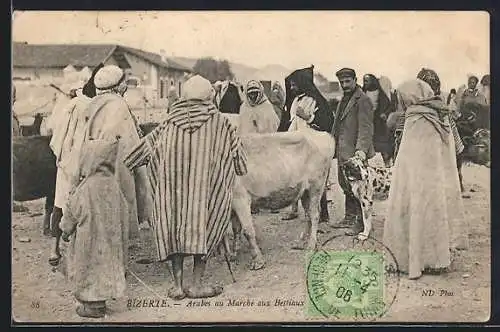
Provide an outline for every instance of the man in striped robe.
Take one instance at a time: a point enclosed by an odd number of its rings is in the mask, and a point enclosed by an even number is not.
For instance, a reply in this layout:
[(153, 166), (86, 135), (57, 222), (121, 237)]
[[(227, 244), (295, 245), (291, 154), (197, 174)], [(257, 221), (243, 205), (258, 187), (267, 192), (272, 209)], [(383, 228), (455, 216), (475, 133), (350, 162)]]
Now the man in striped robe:
[[(246, 174), (246, 157), (235, 129), (225, 116), (219, 112), (213, 103), (213, 90), (210, 82), (197, 75), (185, 82), (181, 99), (173, 105), (166, 119), (152, 132), (143, 138), (124, 160), (130, 170), (147, 163), (154, 203), (153, 218), (153, 226), (157, 248), (157, 256), (160, 261), (170, 260), (172, 264), (175, 286), (169, 290), (169, 297), (178, 300), (185, 297), (194, 298), (212, 297), (221, 294), (222, 287), (201, 284), (207, 260), (220, 242), (229, 225), (235, 176)], [(194, 255), (194, 284), (187, 288), (183, 288), (183, 260), (186, 255)]]

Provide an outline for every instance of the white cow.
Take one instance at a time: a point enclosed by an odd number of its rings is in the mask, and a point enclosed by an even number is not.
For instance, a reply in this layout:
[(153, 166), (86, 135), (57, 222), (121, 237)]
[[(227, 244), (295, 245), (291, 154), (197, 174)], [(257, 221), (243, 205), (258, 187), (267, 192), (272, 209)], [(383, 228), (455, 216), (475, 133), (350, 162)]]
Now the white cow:
[(316, 248), (320, 206), (320, 200), (325, 187), (328, 174), (334, 154), (335, 144), (333, 137), (328, 133), (316, 131), (312, 129), (305, 129), (300, 131), (263, 134), (255, 134), (242, 136), (242, 143), (247, 155), (248, 173), (244, 176), (236, 178), (233, 196), (233, 228), (234, 238), (232, 251), (229, 247), (229, 241), (227, 235), (224, 240), (225, 249), (234, 258), (237, 253), (242, 230), (251, 247), (252, 259), (250, 268), (256, 270), (265, 267), (265, 262), (257, 242), (251, 214), (251, 204), (263, 209), (281, 209), (289, 206), (300, 199), (305, 212), (307, 221), (306, 228), (299, 240), (298, 249), (312, 249)]

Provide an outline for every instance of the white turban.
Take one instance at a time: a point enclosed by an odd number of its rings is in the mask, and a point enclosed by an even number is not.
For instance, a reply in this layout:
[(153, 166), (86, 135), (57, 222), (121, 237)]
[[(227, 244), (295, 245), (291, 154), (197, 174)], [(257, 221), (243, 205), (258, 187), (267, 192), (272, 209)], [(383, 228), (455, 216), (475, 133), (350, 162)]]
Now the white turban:
[(204, 78), (199, 75), (196, 75), (185, 82), (183, 86), (182, 93), (182, 98), (187, 100), (191, 99), (202, 100), (212, 100), (214, 95), (214, 90), (210, 82)]
[(123, 81), (125, 75), (122, 69), (115, 65), (107, 65), (100, 69), (96, 74), (94, 78), (94, 83), (97, 89), (103, 90), (110, 89), (116, 86)]

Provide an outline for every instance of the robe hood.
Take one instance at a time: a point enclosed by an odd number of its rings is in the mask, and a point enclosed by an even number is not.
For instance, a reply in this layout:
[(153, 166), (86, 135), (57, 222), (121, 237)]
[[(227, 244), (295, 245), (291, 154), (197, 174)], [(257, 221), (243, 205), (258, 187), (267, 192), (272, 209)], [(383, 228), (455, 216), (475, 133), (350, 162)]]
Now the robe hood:
[(110, 175), (115, 174), (115, 166), (118, 150), (118, 140), (91, 139), (83, 146), (79, 163), (80, 175), (86, 178), (98, 173), (104, 173)]
[(218, 112), (213, 102), (215, 91), (209, 81), (199, 75), (196, 75), (185, 82), (183, 87), (182, 98), (173, 104), (166, 120), (167, 121), (181, 129), (192, 133), (199, 129), (205, 122)]
[(289, 75), (285, 79), (285, 93), (286, 97), (285, 104), (286, 108), (289, 110), (296, 95), (292, 93), (290, 88), (291, 84), (290, 81), (293, 80), (299, 88), (301, 92), (311, 97), (316, 100), (317, 105), (321, 108), (327, 110), (328, 108), (328, 104), (326, 100), (317, 88), (314, 83), (314, 66), (312, 65), (309, 67), (296, 70)]
[(214, 104), (210, 101), (194, 100), (180, 100), (172, 105), (172, 109), (169, 114), (166, 120), (182, 130), (192, 133), (199, 129), (202, 125), (208, 121), (214, 114), (218, 113), (218, 111)]

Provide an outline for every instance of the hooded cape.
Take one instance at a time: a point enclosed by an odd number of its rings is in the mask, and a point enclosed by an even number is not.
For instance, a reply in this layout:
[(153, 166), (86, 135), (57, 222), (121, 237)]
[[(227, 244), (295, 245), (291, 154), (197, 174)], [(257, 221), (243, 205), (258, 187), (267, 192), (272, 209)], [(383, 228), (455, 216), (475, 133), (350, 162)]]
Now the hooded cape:
[(290, 89), (292, 79), (299, 88), (300, 92), (312, 98), (316, 101), (316, 106), (318, 109), (315, 114), (314, 122), (310, 125), (321, 131), (326, 131), (330, 132), (332, 128), (334, 118), (333, 111), (329, 109), (328, 103), (314, 84), (313, 66), (296, 70), (285, 78), (285, 91), (286, 95), (285, 100), (285, 108), (278, 131), (286, 131), (291, 123), (291, 118), (290, 111), (293, 101), (297, 96)]
[(73, 234), (68, 247), (67, 271), (68, 277), (73, 285), (73, 292), (78, 301), (103, 301), (123, 296), (126, 289), (125, 270), (128, 258), (128, 214), (127, 203), (115, 175), (115, 168), (119, 145), (116, 140), (96, 139), (86, 141), (82, 148), (78, 161), (78, 166), (80, 177), (78, 185), (70, 194), (60, 227), (66, 233)]

